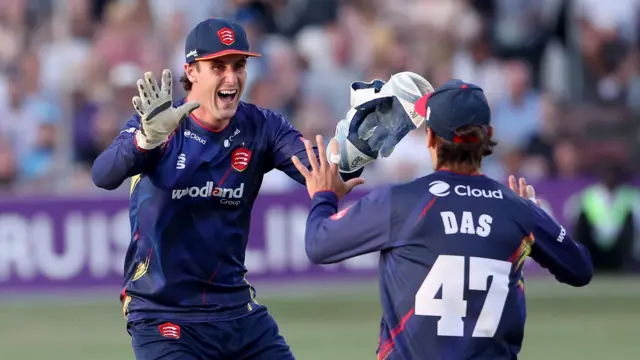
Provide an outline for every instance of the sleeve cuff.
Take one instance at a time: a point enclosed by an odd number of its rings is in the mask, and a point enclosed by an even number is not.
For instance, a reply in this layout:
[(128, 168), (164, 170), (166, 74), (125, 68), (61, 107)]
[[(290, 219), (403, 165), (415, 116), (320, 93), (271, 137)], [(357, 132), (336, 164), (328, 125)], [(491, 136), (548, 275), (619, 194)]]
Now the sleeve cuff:
[(143, 148), (139, 146), (138, 141), (138, 136), (137, 132), (140, 130), (136, 130), (136, 131), (132, 137), (134, 145), (136, 150), (140, 152), (145, 153), (150, 150), (148, 150)]
[(334, 191), (326, 190), (320, 190), (322, 191), (317, 191), (314, 195), (312, 199), (312, 206), (314, 207), (321, 204), (328, 204), (333, 206), (337, 211), (339, 201), (339, 197)]

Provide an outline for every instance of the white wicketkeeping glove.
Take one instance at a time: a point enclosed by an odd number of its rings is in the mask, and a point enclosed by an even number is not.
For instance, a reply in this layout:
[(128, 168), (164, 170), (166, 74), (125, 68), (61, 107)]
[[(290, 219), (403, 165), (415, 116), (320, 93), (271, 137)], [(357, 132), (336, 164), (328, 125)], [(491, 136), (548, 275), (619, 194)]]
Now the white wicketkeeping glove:
[(426, 79), (412, 72), (402, 72), (393, 75), (386, 83), (381, 80), (375, 80), (371, 82), (355, 82), (351, 84), (351, 108), (344, 119), (337, 124), (335, 136), (340, 148), (339, 171), (346, 173), (355, 172), (368, 163), (373, 161), (380, 155), (387, 157), (391, 154), (399, 141), (411, 131), (419, 127), (426, 120), (414, 110), (416, 102), (423, 96), (434, 91), (433, 87)]
[(189, 114), (200, 106), (199, 102), (194, 101), (185, 103), (177, 108), (173, 108), (172, 93), (172, 75), (170, 70), (166, 69), (162, 72), (161, 87), (159, 88), (156, 80), (151, 72), (144, 73), (144, 80), (140, 79), (136, 82), (140, 96), (134, 96), (132, 99), (133, 106), (141, 118), (141, 125), (139, 130), (135, 134), (135, 139), (138, 147), (147, 150), (153, 149), (165, 143), (168, 139), (170, 135)]

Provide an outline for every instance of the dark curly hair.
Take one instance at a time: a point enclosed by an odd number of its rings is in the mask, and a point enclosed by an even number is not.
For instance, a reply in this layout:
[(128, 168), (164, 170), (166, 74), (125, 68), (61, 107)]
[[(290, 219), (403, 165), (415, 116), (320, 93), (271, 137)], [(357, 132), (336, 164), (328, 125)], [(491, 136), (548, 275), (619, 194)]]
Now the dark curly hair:
[(456, 138), (471, 140), (470, 142), (455, 142), (446, 140), (436, 135), (437, 151), (437, 160), (436, 169), (446, 166), (472, 166), (478, 168), (481, 166), (482, 159), (487, 156), (492, 154), (497, 142), (492, 139), (492, 128), (488, 126), (471, 125), (464, 126), (456, 130), (455, 134)]

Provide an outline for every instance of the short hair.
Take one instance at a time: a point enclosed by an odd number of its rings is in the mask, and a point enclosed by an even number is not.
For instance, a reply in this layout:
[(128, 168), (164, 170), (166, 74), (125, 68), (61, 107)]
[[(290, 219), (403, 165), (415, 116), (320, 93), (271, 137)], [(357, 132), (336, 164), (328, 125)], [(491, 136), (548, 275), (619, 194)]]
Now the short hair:
[(479, 168), (484, 157), (491, 155), (497, 142), (492, 139), (492, 132), (489, 126), (483, 125), (468, 125), (457, 129), (455, 133), (456, 138), (465, 139), (471, 139), (474, 141), (468, 142), (456, 142), (450, 141), (436, 135), (437, 149), (437, 161), (436, 168), (440, 168), (444, 166), (459, 165), (470, 165)]

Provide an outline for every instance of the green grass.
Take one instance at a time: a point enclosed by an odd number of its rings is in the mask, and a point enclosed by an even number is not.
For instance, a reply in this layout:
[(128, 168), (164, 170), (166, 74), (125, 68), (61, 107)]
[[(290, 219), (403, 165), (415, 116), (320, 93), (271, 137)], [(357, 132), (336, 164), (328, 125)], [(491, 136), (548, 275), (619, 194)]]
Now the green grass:
[[(637, 329), (640, 322), (640, 278), (634, 279), (602, 279), (583, 289), (564, 287), (545, 281), (530, 282), (527, 287), (529, 311), (525, 341), (521, 359), (527, 360), (542, 359), (611, 360), (636, 358), (640, 345), (640, 333)], [(112, 293), (100, 300), (93, 299), (77, 300), (72, 303), (59, 299), (47, 301), (30, 298), (14, 299), (0, 304), (0, 317), (2, 324), (0, 331), (0, 358), (10, 360), (133, 359), (130, 343), (117, 301)], [(303, 360), (346, 359), (354, 360), (374, 359), (380, 312), (380, 307), (375, 286), (365, 285), (346, 288), (323, 286), (313, 288), (307, 286), (299, 287), (295, 293), (290, 289), (279, 290), (279, 293), (267, 293), (262, 299), (278, 322), (296, 357)]]

